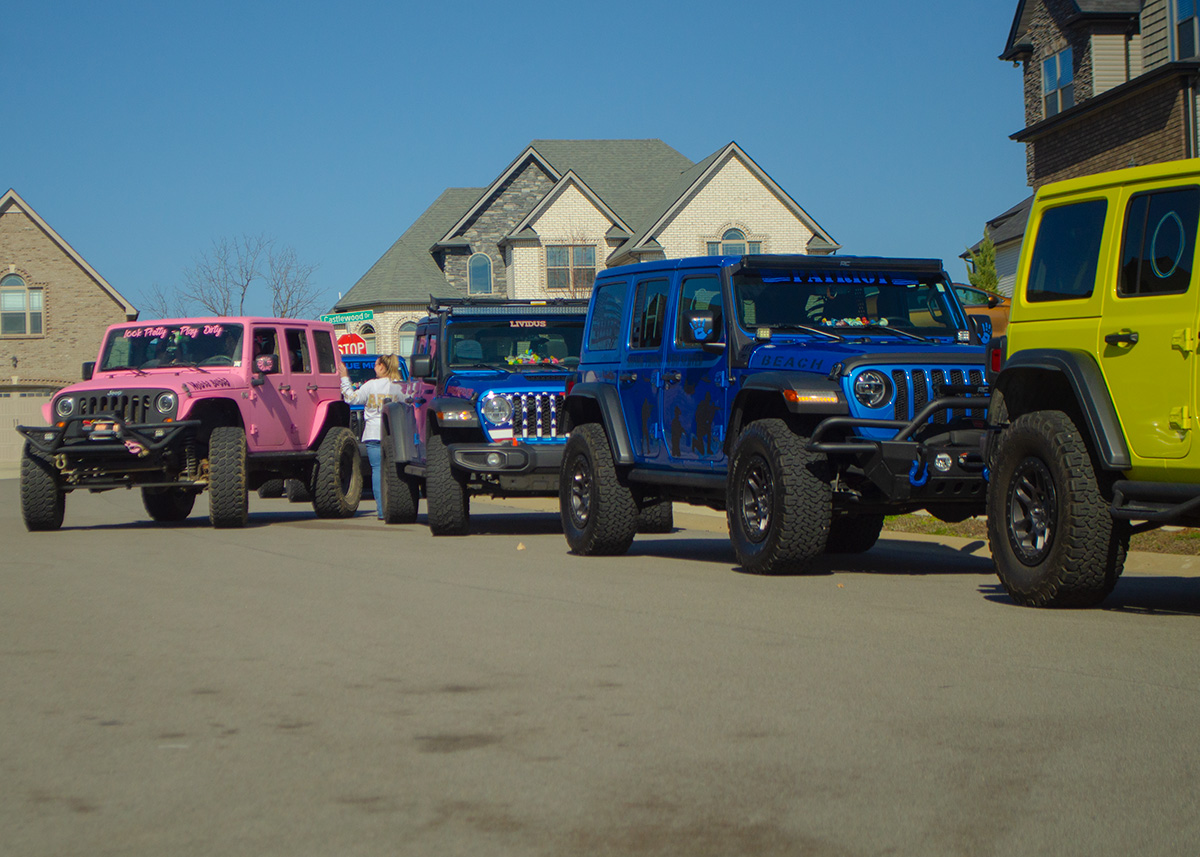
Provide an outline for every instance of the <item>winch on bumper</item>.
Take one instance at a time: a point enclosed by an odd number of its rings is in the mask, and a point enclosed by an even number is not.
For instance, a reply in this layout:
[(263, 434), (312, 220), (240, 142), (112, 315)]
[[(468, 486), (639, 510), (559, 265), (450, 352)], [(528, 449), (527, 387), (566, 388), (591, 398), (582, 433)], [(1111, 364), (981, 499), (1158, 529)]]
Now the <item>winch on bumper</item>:
[[(986, 387), (972, 386), (942, 388), (947, 395), (931, 400), (909, 420), (872, 419), (843, 416), (829, 417), (818, 424), (810, 440), (809, 449), (826, 455), (852, 458), (865, 477), (891, 502), (911, 501), (913, 505), (965, 502), (981, 503), (985, 500), (987, 473), (980, 445), (986, 433), (983, 428), (957, 428), (937, 425), (937, 433), (925, 441), (914, 439), (923, 428), (929, 437), (930, 420), (935, 414), (956, 409), (983, 411), (988, 403)], [(832, 434), (843, 435), (856, 429), (895, 429), (895, 434), (888, 439), (877, 440), (856, 436), (838, 440), (822, 439)]]

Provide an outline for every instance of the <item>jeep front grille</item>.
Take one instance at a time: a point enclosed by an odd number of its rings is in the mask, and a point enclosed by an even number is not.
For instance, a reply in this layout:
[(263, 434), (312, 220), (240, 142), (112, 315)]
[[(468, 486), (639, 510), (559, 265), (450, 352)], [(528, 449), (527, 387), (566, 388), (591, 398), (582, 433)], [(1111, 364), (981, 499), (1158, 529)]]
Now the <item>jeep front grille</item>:
[(97, 415), (114, 416), (129, 424), (141, 424), (160, 421), (157, 415), (151, 416), (151, 408), (159, 391), (145, 391), (132, 394), (80, 396), (78, 403), (80, 416), (88, 417)]
[(516, 393), (504, 395), (512, 407), (513, 437), (531, 440), (543, 439), (548, 440), (560, 439), (564, 437), (562, 414), (565, 395), (561, 393)]
[[(891, 374), (895, 390), (894, 405), (896, 419), (910, 419), (929, 402), (937, 388), (944, 384), (959, 385), (966, 383), (977, 386), (984, 383), (983, 369), (971, 369), (965, 370), (956, 368), (947, 370), (939, 369), (893, 370)], [(984, 409), (957, 409), (940, 411), (931, 418), (933, 424), (945, 424), (956, 418), (984, 419)]]

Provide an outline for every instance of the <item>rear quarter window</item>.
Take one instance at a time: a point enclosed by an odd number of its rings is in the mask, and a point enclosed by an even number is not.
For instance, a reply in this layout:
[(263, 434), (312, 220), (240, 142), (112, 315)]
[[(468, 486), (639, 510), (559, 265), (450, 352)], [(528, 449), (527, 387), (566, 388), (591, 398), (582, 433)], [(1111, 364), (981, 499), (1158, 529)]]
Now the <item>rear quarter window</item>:
[(1200, 188), (1191, 187), (1157, 191), (1133, 196), (1128, 206), (1122, 246), (1122, 259), (1119, 294), (1125, 296), (1182, 293), (1188, 291), (1194, 263), (1197, 226), (1200, 215)]
[(621, 326), (629, 286), (624, 280), (605, 283), (596, 287), (590, 314), (590, 324), (587, 343), (589, 350), (600, 351), (617, 349), (620, 338)]
[(1095, 286), (1107, 207), (1107, 200), (1095, 199), (1044, 210), (1039, 224), (1026, 284), (1025, 297), (1030, 303), (1086, 299), (1092, 295)]

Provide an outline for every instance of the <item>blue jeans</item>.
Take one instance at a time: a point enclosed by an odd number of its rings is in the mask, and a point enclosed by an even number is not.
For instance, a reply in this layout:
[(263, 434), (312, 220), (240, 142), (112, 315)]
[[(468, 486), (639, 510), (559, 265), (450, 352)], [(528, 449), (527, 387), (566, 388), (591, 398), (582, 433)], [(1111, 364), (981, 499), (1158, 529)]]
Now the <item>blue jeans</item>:
[(381, 500), (381, 445), (379, 440), (363, 441), (371, 468), (372, 488), (376, 504), (377, 518), (383, 520), (383, 510)]

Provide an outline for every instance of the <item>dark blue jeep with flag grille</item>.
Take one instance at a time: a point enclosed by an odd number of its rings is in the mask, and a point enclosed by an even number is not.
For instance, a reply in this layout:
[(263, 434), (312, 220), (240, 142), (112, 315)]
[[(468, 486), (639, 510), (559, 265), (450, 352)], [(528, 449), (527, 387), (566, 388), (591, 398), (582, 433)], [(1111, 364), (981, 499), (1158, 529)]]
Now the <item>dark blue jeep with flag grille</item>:
[(869, 550), (881, 533), (884, 516), (923, 509), (944, 520), (961, 520), (985, 511), (984, 466), (980, 451), (987, 397), (984, 345), (990, 337), (990, 320), (966, 315), (939, 260), (836, 256), (758, 255), (670, 260), (613, 268), (596, 277), (579, 367), (572, 378), (565, 408), (570, 437), (564, 456), (560, 487), (561, 515), (569, 547), (579, 554), (622, 554), (648, 522), (664, 518), (673, 499), (724, 509), (739, 564), (756, 574), (803, 570), (821, 553)]
[(468, 533), (470, 494), (556, 496), (566, 429), (561, 416), (567, 381), (578, 365), (587, 302), (583, 300), (553, 300), (431, 299), (429, 314), (418, 323), (403, 401), (389, 403), (383, 414), (381, 501), (385, 520), (393, 524), (415, 522), (420, 492), (426, 495), (428, 523), (433, 535), (460, 535)]

